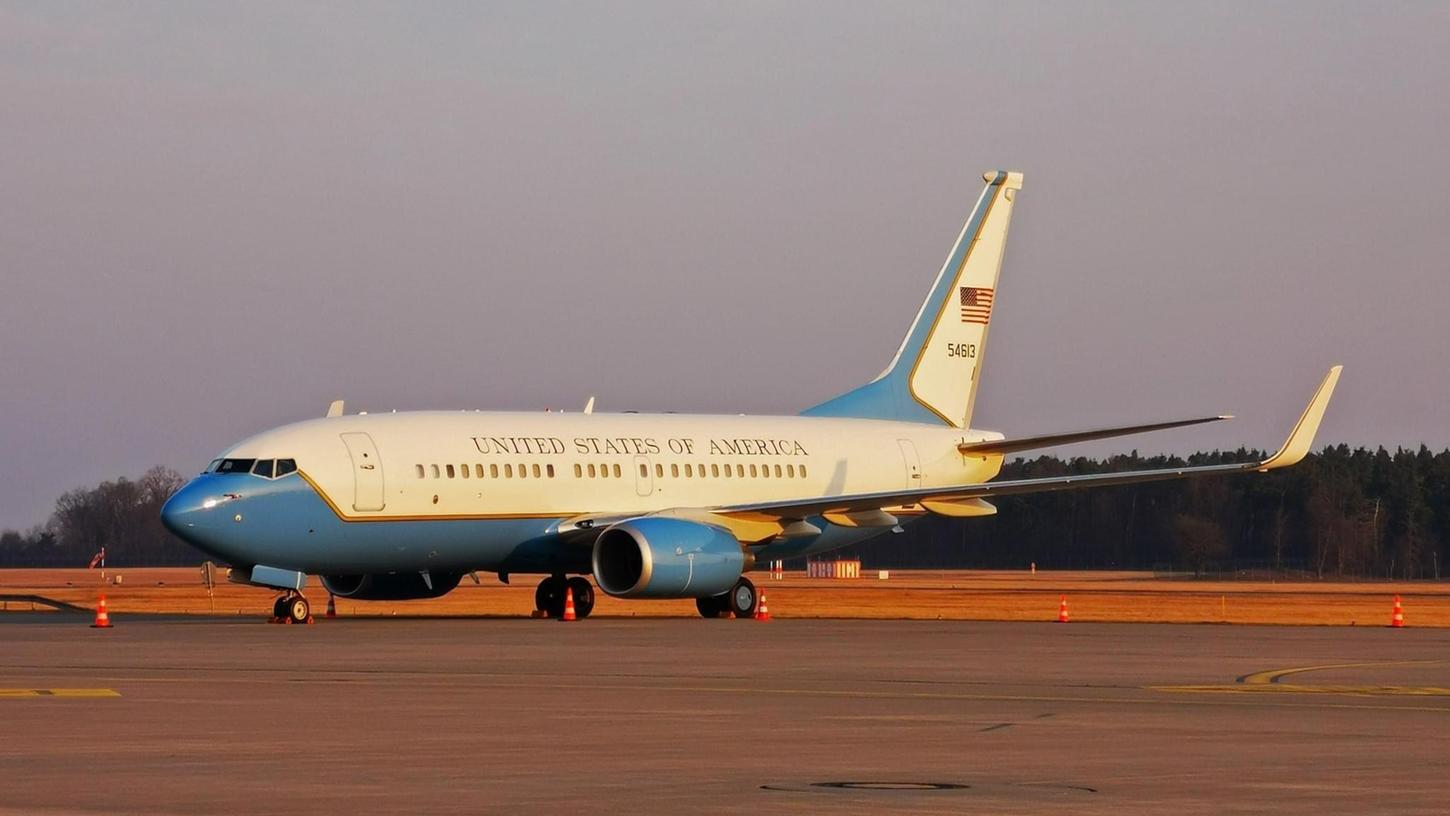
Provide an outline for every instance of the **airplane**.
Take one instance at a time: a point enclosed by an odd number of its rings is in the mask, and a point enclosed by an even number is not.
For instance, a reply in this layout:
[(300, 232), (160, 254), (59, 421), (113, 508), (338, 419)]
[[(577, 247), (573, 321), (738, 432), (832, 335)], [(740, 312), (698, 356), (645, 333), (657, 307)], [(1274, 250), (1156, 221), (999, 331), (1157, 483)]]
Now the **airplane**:
[(232, 580), (281, 592), (272, 609), (277, 620), (308, 621), (307, 576), (316, 575), (332, 596), (362, 601), (437, 598), (478, 573), (542, 576), (535, 593), (536, 613), (559, 618), (570, 595), (578, 617), (587, 617), (595, 606), (595, 587), (618, 598), (693, 599), (701, 617), (752, 617), (760, 594), (746, 573), (771, 561), (816, 555), (884, 534), (928, 513), (960, 519), (991, 515), (998, 496), (1272, 470), (1296, 464), (1309, 450), (1343, 367), (1331, 367), (1280, 450), (1257, 462), (994, 482), (1007, 454), (1224, 420), (1224, 415), (1016, 438), (971, 427), (1008, 229), (1023, 174), (993, 170), (893, 359), (874, 380), (792, 416), (702, 415), (593, 412), (537, 412), (432, 411), (346, 414), (339, 400), (324, 416), (269, 430), (232, 445), (164, 504), (162, 522), (175, 535), (232, 567)]

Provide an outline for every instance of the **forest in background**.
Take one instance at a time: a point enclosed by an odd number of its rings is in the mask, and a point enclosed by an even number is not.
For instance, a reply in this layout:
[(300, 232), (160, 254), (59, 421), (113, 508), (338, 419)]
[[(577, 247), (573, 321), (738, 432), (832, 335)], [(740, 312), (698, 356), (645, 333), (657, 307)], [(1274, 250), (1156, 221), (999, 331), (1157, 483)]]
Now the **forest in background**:
[[(1033, 562), (1041, 569), (1149, 569), (1200, 574), (1246, 571), (1309, 576), (1438, 579), (1450, 540), (1450, 451), (1353, 449), (1340, 444), (1310, 455), (1295, 467), (1268, 473), (1192, 479), (994, 499), (998, 514), (966, 521), (931, 517), (839, 552), (861, 558), (867, 568), (1025, 568)], [(82, 567), (104, 546), (109, 566), (195, 565), (206, 557), (168, 533), (159, 522), (160, 506), (185, 480), (174, 471), (157, 466), (135, 480), (124, 478), (64, 493), (49, 521), (30, 530), (0, 532), (0, 567)], [(1122, 455), (1106, 459), (1042, 457), (1012, 460), (1004, 466), (1000, 480), (1253, 461), (1262, 452), (1242, 450), (1196, 454), (1189, 457)]]

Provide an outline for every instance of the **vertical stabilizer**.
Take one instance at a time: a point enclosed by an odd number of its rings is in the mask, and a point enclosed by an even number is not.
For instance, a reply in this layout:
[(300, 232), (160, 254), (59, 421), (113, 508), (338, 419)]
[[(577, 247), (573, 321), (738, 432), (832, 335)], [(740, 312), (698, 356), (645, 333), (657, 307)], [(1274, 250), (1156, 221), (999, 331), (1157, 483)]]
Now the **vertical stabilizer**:
[(807, 415), (852, 417), (940, 423), (967, 428), (973, 411), (988, 332), (996, 300), (997, 284), (1016, 192), (1022, 188), (1022, 173), (995, 171), (983, 175), (987, 184), (891, 364), (874, 381), (803, 412)]

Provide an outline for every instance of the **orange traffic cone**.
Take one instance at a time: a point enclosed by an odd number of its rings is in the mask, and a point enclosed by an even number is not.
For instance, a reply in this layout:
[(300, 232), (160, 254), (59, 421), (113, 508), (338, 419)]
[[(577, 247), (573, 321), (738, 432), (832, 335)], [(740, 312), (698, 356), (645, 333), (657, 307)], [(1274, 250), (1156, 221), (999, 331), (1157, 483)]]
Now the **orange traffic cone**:
[(102, 595), (99, 600), (94, 623), (91, 628), (111, 628), (112, 624), (108, 615), (105, 597)]
[(1390, 626), (1392, 628), (1402, 628), (1405, 626), (1402, 606), (1400, 597), (1395, 594), (1392, 616)]
[(771, 616), (769, 612), (765, 593), (762, 591), (754, 619), (757, 621), (771, 621)]
[(336, 613), (335, 600), (333, 595), (329, 594), (325, 616), (327, 618), (334, 618), (338, 615)]
[(572, 588), (566, 588), (566, 598), (563, 615), (560, 619), (562, 621), (576, 621), (577, 617), (572, 590)]
[(1057, 622), (1062, 623), (1069, 623), (1069, 615), (1067, 602), (1064, 594), (1060, 598), (1060, 603)]

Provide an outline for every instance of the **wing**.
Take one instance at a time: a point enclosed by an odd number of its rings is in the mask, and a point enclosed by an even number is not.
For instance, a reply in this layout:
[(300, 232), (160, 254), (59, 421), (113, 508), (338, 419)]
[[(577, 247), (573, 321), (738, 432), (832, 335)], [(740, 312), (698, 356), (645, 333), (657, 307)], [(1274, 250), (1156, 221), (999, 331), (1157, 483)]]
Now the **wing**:
[(1029, 437), (1011, 438), (958, 444), (958, 451), (964, 454), (1003, 454), (1107, 438), (1116, 437), (1232, 419), (1231, 414), (1210, 417), (1163, 422)]
[[(827, 514), (835, 515), (868, 513), (890, 507), (920, 503), (929, 510), (947, 515), (981, 515), (970, 502), (995, 496), (1043, 492), (1127, 484), (1252, 471), (1264, 472), (1293, 465), (1301, 460), (1310, 449), (1343, 366), (1335, 365), (1327, 374), (1280, 450), (1265, 460), (1247, 463), (1004, 481), (769, 502), (718, 508), (713, 513), (743, 521), (792, 520)], [(962, 508), (962, 512), (954, 512), (954, 506)]]

